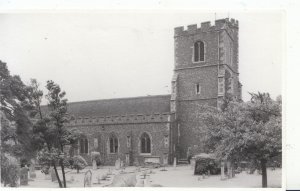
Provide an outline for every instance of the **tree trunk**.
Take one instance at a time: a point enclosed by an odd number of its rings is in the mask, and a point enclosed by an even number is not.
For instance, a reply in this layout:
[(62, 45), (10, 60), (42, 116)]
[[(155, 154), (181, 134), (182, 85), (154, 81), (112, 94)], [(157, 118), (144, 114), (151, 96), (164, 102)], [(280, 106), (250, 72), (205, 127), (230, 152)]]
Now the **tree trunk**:
[(60, 159), (60, 165), (62, 170), (63, 180), (64, 188), (66, 188), (66, 181), (64, 168), (63, 161), (63, 159)]
[(266, 165), (267, 161), (264, 159), (262, 159), (261, 162), (262, 177), (262, 187), (265, 188), (267, 187), (267, 170)]
[(61, 188), (63, 187), (58, 173), (57, 170), (56, 165), (54, 161), (52, 161), (52, 164), (54, 168), (55, 172), (59, 185), (60, 189)]

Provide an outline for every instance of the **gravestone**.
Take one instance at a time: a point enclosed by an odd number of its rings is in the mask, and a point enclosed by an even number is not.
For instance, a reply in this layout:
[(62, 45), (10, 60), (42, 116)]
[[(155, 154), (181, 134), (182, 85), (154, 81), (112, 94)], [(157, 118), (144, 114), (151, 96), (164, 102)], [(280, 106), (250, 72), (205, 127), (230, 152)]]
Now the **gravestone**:
[(35, 166), (36, 163), (34, 159), (31, 159), (31, 164), (29, 170), (29, 174), (30, 178), (36, 178), (36, 173), (35, 172), (36, 164)]
[(96, 160), (93, 160), (92, 162), (93, 170), (97, 170), (97, 165)]
[(30, 178), (33, 178), (31, 179), (36, 178), (35, 167), (34, 163), (33, 165), (32, 163), (29, 168), (29, 174)]
[(28, 169), (26, 167), (22, 167), (20, 171), (20, 185), (28, 185)]
[(111, 167), (110, 169), (109, 167), (107, 175), (112, 175)]
[(176, 157), (174, 157), (173, 167), (176, 168), (177, 162)]
[(57, 178), (54, 168), (50, 168), (50, 170), (51, 178), (52, 182), (57, 181)]
[(221, 180), (225, 180), (225, 163), (223, 162), (221, 162)]
[(92, 183), (92, 174), (91, 170), (89, 170), (85, 173), (84, 180), (84, 187), (91, 187)]
[(118, 170), (120, 169), (121, 165), (121, 163), (120, 159), (117, 159), (115, 163), (115, 169)]
[(196, 159), (194, 158), (192, 158), (190, 159), (191, 169), (195, 169)]

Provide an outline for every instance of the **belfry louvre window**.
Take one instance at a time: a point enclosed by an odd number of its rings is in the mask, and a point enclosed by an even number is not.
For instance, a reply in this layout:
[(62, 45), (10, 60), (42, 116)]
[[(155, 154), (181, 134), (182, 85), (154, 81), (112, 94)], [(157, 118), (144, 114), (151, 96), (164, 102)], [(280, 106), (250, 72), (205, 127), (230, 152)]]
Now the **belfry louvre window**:
[(200, 94), (201, 92), (201, 87), (199, 83), (195, 85), (197, 86), (195, 88), (196, 90), (196, 94)]
[(203, 41), (198, 41), (194, 43), (194, 62), (204, 61), (205, 46)]
[(141, 142), (141, 153), (151, 153), (151, 142), (150, 137), (147, 133), (143, 133), (141, 136), (140, 140)]
[(110, 153), (117, 153), (118, 151), (118, 140), (116, 136), (114, 135), (112, 135), (109, 140), (110, 149)]
[(82, 139), (80, 139), (80, 153), (83, 153), (81, 154), (86, 153), (84, 154), (88, 153), (88, 139), (84, 138)]

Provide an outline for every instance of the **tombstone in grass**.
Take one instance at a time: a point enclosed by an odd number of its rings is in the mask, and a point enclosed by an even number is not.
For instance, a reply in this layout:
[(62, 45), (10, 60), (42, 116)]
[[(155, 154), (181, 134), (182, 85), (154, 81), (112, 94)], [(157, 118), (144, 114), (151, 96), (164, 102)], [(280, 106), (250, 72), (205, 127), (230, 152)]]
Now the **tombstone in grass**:
[(93, 170), (97, 170), (97, 165), (96, 160), (93, 160), (92, 162)]
[(177, 162), (176, 157), (174, 157), (173, 167), (176, 168)]
[(20, 185), (28, 185), (28, 169), (26, 167), (22, 167), (20, 171)]
[(225, 163), (223, 160), (221, 163), (221, 180), (225, 180), (226, 179), (225, 176)]
[(54, 168), (50, 168), (51, 181), (53, 182), (58, 180), (57, 179), (57, 178)]
[(112, 172), (110, 167), (107, 174), (108, 175), (112, 175)]
[(84, 187), (91, 187), (92, 183), (92, 174), (91, 170), (89, 170), (85, 173), (84, 180)]
[(115, 169), (118, 170), (120, 169), (121, 163), (120, 159), (117, 159), (115, 163)]
[(123, 173), (125, 169), (125, 166), (123, 161), (121, 159), (120, 164), (121, 172)]
[(36, 179), (35, 166), (35, 162), (32, 158), (31, 163), (29, 169), (29, 174), (30, 178), (34, 179), (35, 177)]

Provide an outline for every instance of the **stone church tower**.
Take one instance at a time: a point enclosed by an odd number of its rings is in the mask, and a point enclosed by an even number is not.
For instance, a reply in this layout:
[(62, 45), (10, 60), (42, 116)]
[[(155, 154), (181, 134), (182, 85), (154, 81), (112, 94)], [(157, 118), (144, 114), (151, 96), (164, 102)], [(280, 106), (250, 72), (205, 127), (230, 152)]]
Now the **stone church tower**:
[(215, 25), (212, 27), (210, 22), (201, 23), (200, 29), (195, 25), (189, 25), (185, 31), (183, 27), (176, 27), (174, 33), (175, 55), (175, 60), (174, 75), (172, 81), (172, 88), (170, 108), (172, 113), (176, 115), (177, 131), (177, 140), (174, 149), (179, 158), (186, 158), (188, 149), (197, 148), (201, 150), (201, 145), (199, 145), (199, 138), (195, 138), (193, 128), (197, 127), (201, 128), (199, 120), (195, 120), (197, 115), (200, 111), (200, 105), (204, 104), (208, 104), (212, 106), (219, 107), (223, 98), (230, 95), (234, 96), (239, 99), (241, 98), (241, 85), (239, 81), (238, 62), (238, 21), (226, 19), (215, 20)]

